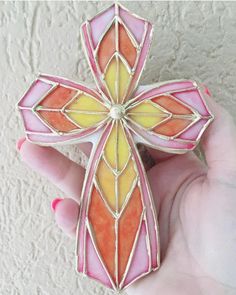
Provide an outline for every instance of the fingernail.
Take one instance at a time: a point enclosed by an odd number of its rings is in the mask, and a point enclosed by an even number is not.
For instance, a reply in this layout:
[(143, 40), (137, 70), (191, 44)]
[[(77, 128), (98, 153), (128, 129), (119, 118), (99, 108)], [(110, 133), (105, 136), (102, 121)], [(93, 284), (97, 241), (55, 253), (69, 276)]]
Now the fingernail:
[(27, 138), (24, 137), (20, 138), (17, 142), (16, 147), (19, 152), (23, 144), (26, 140), (26, 139)]
[(205, 92), (208, 96), (212, 96), (211, 93), (209, 89), (206, 85), (204, 85), (205, 89)]
[(206, 87), (205, 91), (208, 96), (212, 96), (210, 90)]
[(51, 203), (51, 208), (54, 213), (56, 209), (56, 207), (58, 204), (60, 202), (64, 199), (61, 198), (55, 198)]

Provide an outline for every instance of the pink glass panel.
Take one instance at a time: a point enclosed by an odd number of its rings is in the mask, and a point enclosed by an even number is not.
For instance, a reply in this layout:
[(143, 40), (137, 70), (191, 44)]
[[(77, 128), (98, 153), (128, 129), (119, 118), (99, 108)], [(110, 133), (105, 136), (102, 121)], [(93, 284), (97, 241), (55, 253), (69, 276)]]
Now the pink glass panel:
[(108, 25), (109, 24), (110, 24), (114, 16), (115, 11), (115, 7), (113, 4), (111, 7), (91, 20), (90, 24), (91, 26), (91, 33), (93, 44), (94, 49), (95, 49), (101, 37), (105, 31)]
[(54, 144), (62, 142), (66, 142), (73, 141), (79, 142), (80, 139), (82, 139), (87, 136), (96, 131), (96, 129), (95, 128), (91, 129), (93, 128), (87, 130), (79, 132), (75, 134), (71, 135), (68, 134), (64, 136), (60, 135), (60, 136), (53, 133), (49, 134), (41, 135), (43, 134), (37, 135), (39, 134), (29, 134), (28, 132), (27, 136), (30, 141), (38, 143), (51, 144), (49, 143)]
[(188, 91), (185, 91), (172, 94), (172, 95), (180, 100), (185, 103), (186, 103), (198, 111), (202, 116), (206, 116), (209, 115), (209, 112), (208, 112), (202, 99), (199, 94), (198, 90), (192, 90)]
[(166, 84), (159, 86), (148, 85), (148, 86), (143, 85), (138, 88), (134, 95), (135, 97), (138, 95), (139, 95), (138, 100), (140, 100), (140, 101), (149, 97), (154, 96), (160, 94), (165, 94), (166, 92), (170, 92), (194, 87), (192, 82), (185, 80), (187, 81), (175, 82), (166, 82)]
[(42, 122), (32, 111), (33, 110), (21, 110), (22, 116), (24, 123), (26, 131), (36, 132), (43, 133), (51, 133), (52, 131), (44, 124)]
[(105, 93), (105, 89), (101, 81), (100, 80), (100, 74), (98, 70), (98, 68), (95, 62), (95, 59), (93, 50), (92, 45), (90, 41), (87, 29), (88, 29), (86, 23), (81, 27), (82, 34), (83, 32), (83, 37), (86, 45), (87, 55), (88, 53), (89, 62), (92, 70), (97, 80), (100, 84), (101, 88)]
[(122, 8), (120, 8), (120, 16), (126, 25), (132, 33), (139, 44), (141, 43), (143, 37), (145, 25), (145, 21), (138, 18), (134, 16), (129, 12), (126, 10)]
[(92, 88), (94, 87), (88, 87), (80, 83), (77, 83), (75, 82), (62, 77), (53, 76), (42, 74), (38, 77), (41, 78), (48, 80), (48, 83), (50, 83), (50, 81), (61, 84), (67, 86), (75, 88), (82, 91), (82, 92), (86, 92), (86, 93), (91, 95), (92, 96), (96, 97), (97, 99), (101, 100), (99, 94)]
[(44, 94), (45, 94), (52, 88), (52, 84), (50, 84), (43, 82), (39, 80), (36, 80), (31, 86), (27, 92), (20, 101), (18, 105), (21, 107), (30, 107), (34, 106), (34, 104), (42, 98)]
[(131, 83), (129, 89), (130, 89), (128, 93), (131, 95), (133, 90), (135, 90), (137, 82), (138, 81), (140, 77), (146, 60), (150, 46), (151, 40), (151, 33), (152, 27), (148, 22), (148, 27), (144, 42), (143, 46), (141, 50), (139, 58), (134, 75)]
[(67, 141), (74, 140), (78, 139), (78, 135), (70, 136), (59, 136), (53, 135), (53, 136), (32, 134), (27, 134), (27, 138), (32, 142), (34, 142), (46, 144), (54, 144)]
[(89, 234), (87, 231), (86, 244), (86, 248), (87, 254), (86, 256), (87, 260), (86, 267), (88, 276), (89, 276), (101, 282), (105, 285), (111, 288), (112, 288), (112, 285), (101, 263), (95, 250)]
[(186, 140), (196, 140), (199, 135), (199, 134), (204, 126), (207, 122), (208, 120), (205, 119), (201, 119), (193, 125), (187, 130), (181, 134), (178, 138)]
[(129, 284), (139, 276), (149, 271), (149, 260), (147, 246), (146, 242), (147, 234), (145, 223), (144, 221), (141, 227), (139, 236), (134, 254), (127, 276), (125, 280), (124, 286), (125, 286)]

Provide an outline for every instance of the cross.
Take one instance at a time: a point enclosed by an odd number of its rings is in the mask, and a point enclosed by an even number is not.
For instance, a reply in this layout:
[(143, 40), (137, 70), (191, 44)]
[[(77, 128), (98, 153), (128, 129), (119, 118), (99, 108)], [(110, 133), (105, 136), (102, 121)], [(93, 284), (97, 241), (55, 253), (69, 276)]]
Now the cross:
[(213, 118), (204, 100), (204, 94), (200, 85), (191, 80), (178, 80), (138, 87), (138, 83), (147, 58), (153, 32), (151, 23), (133, 14), (119, 4), (114, 4), (83, 24), (81, 28), (81, 33), (86, 56), (96, 83), (96, 87), (91, 87), (59, 77), (41, 74), (37, 77), (18, 104), (24, 124), (27, 139), (35, 144), (48, 145), (84, 142), (92, 142), (93, 146), (87, 169), (82, 192), (80, 213), (77, 230), (77, 271), (88, 276), (115, 290), (121, 290), (145, 275), (159, 268), (160, 264), (160, 249), (158, 223), (154, 205), (145, 170), (137, 149), (138, 143), (163, 151), (173, 153), (184, 153), (194, 149), (198, 143), (202, 134)]

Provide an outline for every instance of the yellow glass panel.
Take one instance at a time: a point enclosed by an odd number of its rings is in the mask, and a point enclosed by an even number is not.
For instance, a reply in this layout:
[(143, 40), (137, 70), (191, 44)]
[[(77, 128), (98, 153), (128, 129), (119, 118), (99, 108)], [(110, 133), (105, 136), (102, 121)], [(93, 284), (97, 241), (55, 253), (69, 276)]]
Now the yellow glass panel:
[(123, 127), (120, 123), (118, 126), (118, 147), (117, 145), (118, 151), (117, 150), (118, 158), (118, 164), (117, 162), (118, 169), (119, 171), (123, 169), (125, 166), (129, 158), (130, 154), (130, 147), (127, 141), (126, 135), (124, 131)]
[(83, 128), (93, 127), (94, 126), (105, 119), (108, 116), (105, 114), (86, 114), (74, 112), (67, 112), (67, 116), (70, 118), (76, 123)]
[(130, 115), (129, 117), (134, 121), (140, 125), (145, 128), (151, 128), (155, 126), (163, 120), (163, 118), (157, 117), (138, 116), (136, 116)]
[(151, 128), (155, 126), (162, 121), (168, 117), (169, 115), (160, 109), (154, 106), (149, 101), (145, 101), (141, 103), (134, 107), (129, 110), (128, 115), (131, 119), (140, 125), (145, 128)]
[(113, 169), (116, 169), (116, 146), (117, 136), (116, 123), (115, 123), (107, 140), (104, 150), (104, 155), (106, 159), (109, 163)]
[(67, 107), (67, 109), (74, 110), (82, 111), (101, 112), (108, 112), (107, 108), (100, 102), (96, 99), (84, 94), (82, 94), (78, 96), (79, 97)]
[(101, 190), (104, 198), (105, 198), (107, 202), (113, 210), (116, 210), (116, 203), (115, 184), (115, 177), (111, 170), (106, 164), (104, 160), (101, 160), (98, 166), (97, 172), (96, 174), (99, 187)]
[(126, 67), (122, 61), (120, 59), (119, 66), (119, 97), (118, 102), (121, 103), (122, 103), (124, 96), (125, 95), (129, 85), (130, 81), (130, 75)]
[(106, 159), (114, 170), (121, 171), (125, 166), (129, 158), (130, 154), (130, 147), (127, 141), (126, 135), (122, 126), (119, 122), (116, 121), (110, 134), (108, 139), (104, 150), (104, 154)]
[(156, 114), (164, 114), (164, 112), (160, 109), (154, 106), (149, 100), (145, 100), (132, 108), (129, 109), (128, 113), (139, 113)]
[(125, 200), (128, 193), (130, 192), (134, 182), (137, 176), (137, 174), (135, 170), (135, 164), (133, 160), (131, 159), (127, 165), (125, 169), (119, 177), (118, 180), (118, 186), (119, 198), (118, 202), (119, 206), (119, 210), (120, 210)]
[(119, 57), (114, 56), (112, 60), (110, 62), (107, 68), (105, 75), (105, 81), (113, 100), (116, 103), (121, 103), (129, 85), (130, 81), (130, 75), (128, 69)]
[(108, 67), (106, 72), (105, 77), (106, 84), (112, 97), (114, 102), (117, 102), (117, 91), (116, 87), (117, 79), (117, 64), (116, 59), (114, 56), (110, 63)]

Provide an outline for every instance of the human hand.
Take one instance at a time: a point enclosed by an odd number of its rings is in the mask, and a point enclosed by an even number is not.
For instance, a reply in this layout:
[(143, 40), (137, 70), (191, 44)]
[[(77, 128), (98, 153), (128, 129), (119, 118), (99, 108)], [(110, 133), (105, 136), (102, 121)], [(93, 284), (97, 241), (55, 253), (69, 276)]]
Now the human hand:
[[(144, 294), (183, 295), (187, 294), (196, 295), (202, 294), (207, 295), (236, 294), (236, 142), (236, 129), (230, 115), (208, 96), (208, 105), (215, 117), (214, 121), (205, 133), (202, 142), (202, 147), (205, 154), (207, 166), (192, 152), (182, 155), (172, 155), (153, 150), (149, 151), (156, 164), (151, 169), (147, 168), (147, 172), (157, 210), (159, 223), (161, 247), (161, 266), (159, 270), (138, 281), (127, 289), (128, 294), (140, 295)], [(79, 209), (79, 199), (82, 187), (85, 169), (67, 158), (56, 150), (50, 147), (42, 147), (20, 140), (18, 146), (22, 159), (32, 168), (46, 177), (62, 190), (69, 198), (53, 202), (55, 209), (55, 218), (58, 225), (64, 232), (71, 236), (75, 236)], [(84, 144), (80, 146), (89, 156), (90, 148), (89, 144)]]

